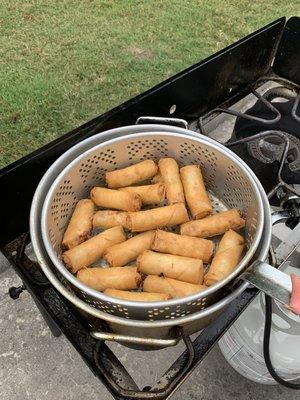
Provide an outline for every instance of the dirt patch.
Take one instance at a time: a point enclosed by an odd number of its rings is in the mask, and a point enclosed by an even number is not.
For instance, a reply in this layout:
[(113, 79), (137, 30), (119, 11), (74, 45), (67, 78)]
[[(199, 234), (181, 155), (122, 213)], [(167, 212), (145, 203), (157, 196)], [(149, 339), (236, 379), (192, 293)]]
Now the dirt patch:
[(20, 113), (18, 112), (12, 112), (11, 117), (10, 115), (11, 121), (12, 123), (16, 123), (18, 120), (20, 116)]
[(34, 20), (35, 22), (35, 16), (32, 14), (28, 12), (27, 13), (23, 13), (23, 15), (22, 15), (25, 20), (33, 22)]
[(142, 49), (136, 46), (130, 46), (128, 49), (131, 54), (138, 59), (142, 59), (140, 60), (146, 59), (150, 59), (154, 57), (154, 54), (150, 50)]

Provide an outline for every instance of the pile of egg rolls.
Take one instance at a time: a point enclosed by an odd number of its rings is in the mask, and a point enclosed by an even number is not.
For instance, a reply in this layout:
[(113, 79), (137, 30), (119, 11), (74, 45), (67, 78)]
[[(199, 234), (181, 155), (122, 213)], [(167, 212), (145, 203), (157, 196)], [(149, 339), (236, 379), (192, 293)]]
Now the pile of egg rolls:
[[(244, 228), (245, 222), (237, 208), (215, 214), (205, 186), (200, 166), (196, 165), (187, 165), (180, 168), (174, 158), (161, 158), (157, 164), (152, 160), (148, 159), (122, 169), (107, 172), (105, 177), (107, 187), (92, 187), (89, 199), (82, 199), (76, 205), (63, 237), (62, 244), (62, 259), (68, 269), (84, 284), (111, 297), (135, 301), (160, 301), (187, 296), (198, 292), (225, 279), (236, 267), (241, 257), (244, 247), (244, 237), (235, 231)], [(221, 236), (217, 249), (211, 238)], [(103, 264), (104, 259), (106, 266), (99, 266)], [(173, 232), (175, 227), (178, 233)]]

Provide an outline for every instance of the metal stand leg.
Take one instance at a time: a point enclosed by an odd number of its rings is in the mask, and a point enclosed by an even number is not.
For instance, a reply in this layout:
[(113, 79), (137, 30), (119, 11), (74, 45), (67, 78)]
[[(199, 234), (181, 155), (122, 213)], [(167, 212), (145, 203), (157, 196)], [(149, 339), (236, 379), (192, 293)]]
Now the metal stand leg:
[(44, 320), (48, 326), (51, 332), (54, 337), (59, 337), (62, 333), (60, 329), (53, 319), (51, 317), (37, 301), (36, 301), (33, 296), (33, 299), (37, 307), (42, 315)]

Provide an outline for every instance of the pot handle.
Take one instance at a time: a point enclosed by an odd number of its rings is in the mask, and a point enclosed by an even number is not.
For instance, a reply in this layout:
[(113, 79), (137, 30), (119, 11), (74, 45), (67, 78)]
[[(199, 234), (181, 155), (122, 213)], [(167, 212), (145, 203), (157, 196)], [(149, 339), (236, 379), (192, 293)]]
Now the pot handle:
[(165, 400), (187, 375), (192, 367), (195, 356), (195, 352), (193, 344), (189, 336), (181, 336), (186, 347), (186, 354), (184, 362), (180, 366), (174, 378), (170, 379), (167, 378), (160, 381), (153, 387), (147, 387), (141, 390), (137, 387), (131, 376), (128, 376), (133, 384), (131, 388), (126, 388), (120, 385), (122, 382), (122, 377), (119, 373), (114, 373), (114, 369), (109, 359), (105, 358), (105, 353), (100, 352), (103, 345), (102, 341), (98, 341), (94, 349), (94, 360), (96, 365), (101, 372), (105, 380), (107, 385), (114, 395), (119, 398), (123, 398), (135, 400)]
[(289, 304), (292, 291), (292, 286), (291, 279), (289, 275), (283, 272), (264, 262), (257, 260), (250, 266), (249, 271), (245, 272), (241, 277), (242, 278), (274, 299), (287, 306)]
[(98, 330), (94, 330), (90, 333), (93, 338), (98, 340), (105, 341), (113, 341), (121, 343), (133, 344), (138, 345), (150, 347), (169, 347), (177, 345), (180, 339), (180, 337), (172, 339), (158, 339), (141, 337), (131, 336), (121, 334), (117, 334), (109, 332), (105, 332)]
[[(244, 280), (248, 282), (268, 295), (286, 306), (289, 305), (292, 288), (291, 277), (287, 274), (264, 262), (257, 259), (241, 277)], [(272, 213), (272, 225), (291, 219), (296, 216), (289, 210), (283, 210)]]
[(141, 124), (155, 124), (172, 125), (178, 127), (185, 128), (183, 129), (188, 129), (188, 124), (186, 120), (178, 118), (165, 117), (145, 116), (140, 116), (136, 121), (136, 125)]

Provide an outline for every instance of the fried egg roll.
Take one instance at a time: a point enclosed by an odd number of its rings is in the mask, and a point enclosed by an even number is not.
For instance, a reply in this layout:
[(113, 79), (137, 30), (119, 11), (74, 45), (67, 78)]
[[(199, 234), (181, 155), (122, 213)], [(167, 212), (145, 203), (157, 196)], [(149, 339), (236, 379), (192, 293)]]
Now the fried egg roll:
[(96, 205), (100, 207), (119, 210), (128, 211), (136, 211), (140, 210), (142, 202), (141, 198), (138, 194), (109, 189), (101, 187), (94, 187), (90, 193), (91, 198)]
[(142, 201), (143, 204), (148, 205), (159, 203), (164, 200), (165, 196), (165, 186), (161, 183), (156, 183), (158, 184), (139, 186), (132, 186), (119, 189), (119, 190), (124, 191), (131, 193), (136, 193), (141, 197)]
[(190, 283), (197, 284), (202, 284), (204, 273), (202, 260), (198, 259), (168, 254), (159, 253), (147, 250), (146, 249), (137, 259), (137, 270), (147, 275), (162, 275), (165, 277), (171, 278)]
[(148, 275), (144, 281), (143, 286), (143, 291), (146, 292), (164, 293), (169, 295), (173, 298), (185, 297), (199, 292), (207, 288), (206, 286), (198, 284), (192, 284), (169, 278), (160, 277), (152, 275)]
[(81, 268), (89, 266), (100, 258), (103, 254), (107, 248), (115, 244), (120, 243), (126, 240), (126, 237), (122, 227), (118, 226), (107, 230), (95, 236), (73, 248), (68, 250), (62, 254), (62, 258), (64, 262), (70, 271), (74, 273), (81, 269)]
[(95, 213), (93, 217), (93, 227), (96, 228), (106, 229), (117, 226), (122, 226), (125, 228), (127, 227), (126, 223), (126, 219), (129, 213), (121, 211), (105, 210), (100, 210)]
[(189, 220), (187, 211), (185, 205), (182, 203), (172, 205), (163, 207), (155, 208), (148, 210), (136, 212), (132, 212), (128, 214), (127, 223), (128, 229), (134, 232), (140, 232), (159, 228), (181, 224)]
[(134, 267), (110, 268), (106, 268), (97, 267), (93, 268), (86, 268), (80, 269), (77, 273), (77, 278), (79, 281), (92, 288), (99, 291), (103, 291), (109, 288), (114, 289), (126, 290), (135, 289), (140, 285), (141, 281), (141, 277), (136, 268)]
[(122, 243), (117, 244), (112, 246), (107, 249), (104, 255), (104, 259), (108, 262), (110, 266), (115, 267), (120, 267), (134, 260), (144, 251), (150, 248), (154, 235), (155, 231), (147, 231), (149, 232), (144, 232), (133, 237)]
[(181, 203), (185, 203), (185, 198), (182, 184), (179, 172), (179, 168), (177, 163), (175, 159), (169, 158), (164, 158), (159, 161), (159, 170), (166, 188), (166, 197), (169, 204)]
[(231, 229), (237, 230), (245, 226), (245, 221), (240, 215), (239, 211), (236, 209), (232, 209), (227, 211), (223, 212), (203, 218), (204, 219), (190, 221), (181, 225), (180, 229), (180, 233), (183, 235), (194, 236), (202, 238), (212, 237), (218, 235), (220, 235)]
[(217, 250), (210, 267), (207, 273), (204, 278), (204, 281), (207, 286), (210, 286), (226, 278), (234, 269), (237, 265), (244, 248), (244, 238), (233, 230), (228, 230), (223, 236), (220, 242)]
[(92, 220), (94, 212), (94, 203), (89, 199), (81, 199), (77, 204), (74, 210), (63, 238), (62, 245), (63, 249), (70, 249), (78, 245), (88, 239), (90, 236), (92, 228)]
[(136, 183), (141, 182), (150, 178), (157, 174), (158, 168), (154, 161), (149, 159), (125, 168), (113, 171), (107, 172), (105, 176), (107, 184), (109, 188), (118, 188), (123, 187), (130, 186)]
[(180, 171), (181, 178), (184, 190), (185, 197), (189, 208), (194, 219), (199, 219), (204, 217), (212, 213), (212, 206), (207, 193), (204, 183), (200, 168), (196, 165), (188, 165), (181, 168)]
[(154, 236), (154, 239), (151, 246), (151, 249), (159, 252), (188, 257), (201, 259), (205, 263), (209, 262), (213, 253), (214, 245), (211, 240), (187, 236), (175, 234), (176, 233), (166, 232), (161, 230), (157, 230)]

